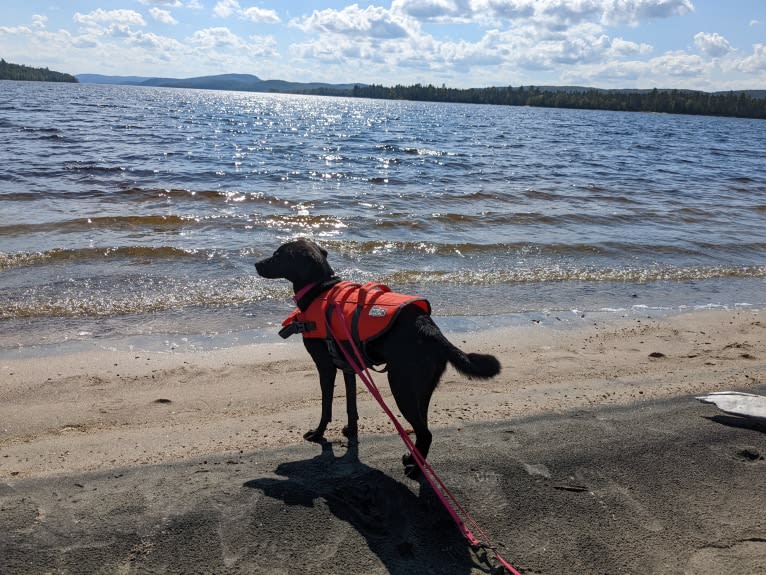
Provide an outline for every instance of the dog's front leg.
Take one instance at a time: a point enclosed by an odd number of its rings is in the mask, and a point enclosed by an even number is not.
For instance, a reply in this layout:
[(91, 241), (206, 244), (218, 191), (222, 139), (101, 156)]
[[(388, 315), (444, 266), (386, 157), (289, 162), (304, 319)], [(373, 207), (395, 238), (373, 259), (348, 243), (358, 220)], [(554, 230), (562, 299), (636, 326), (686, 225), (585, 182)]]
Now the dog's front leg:
[(352, 372), (344, 371), (344, 379), (347, 405), (348, 425), (342, 429), (343, 435), (349, 438), (355, 438), (358, 434), (358, 417), (356, 391), (356, 375)]
[(322, 441), (327, 426), (332, 419), (332, 406), (336, 374), (337, 370), (323, 340), (306, 338), (304, 341), (305, 346), (315, 363), (319, 374), (322, 401), (321, 414), (319, 425), (315, 429), (307, 431), (303, 436), (307, 441), (318, 442)]

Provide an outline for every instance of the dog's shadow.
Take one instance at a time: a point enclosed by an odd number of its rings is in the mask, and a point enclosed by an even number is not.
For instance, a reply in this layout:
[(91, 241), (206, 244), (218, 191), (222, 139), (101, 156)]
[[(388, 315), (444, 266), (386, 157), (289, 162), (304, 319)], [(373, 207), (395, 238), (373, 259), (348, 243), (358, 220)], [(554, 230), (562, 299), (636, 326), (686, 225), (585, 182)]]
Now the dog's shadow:
[(716, 415), (714, 416), (706, 416), (706, 419), (729, 427), (733, 427), (743, 429), (748, 429), (754, 431), (758, 431), (762, 433), (766, 433), (766, 419), (734, 415)]
[[(358, 455), (358, 441), (349, 441), (347, 452), (339, 458), (335, 456), (332, 442), (322, 442), (322, 453), (312, 459), (281, 463), (274, 472), (286, 479), (264, 478), (247, 481), (245, 487), (262, 491), (266, 496), (283, 501), (286, 505), (312, 507), (322, 502), (333, 516), (350, 525), (365, 539), (369, 548), (381, 561), (389, 573), (396, 575), (423, 572), (458, 574), (470, 573), (475, 569), (487, 571), (482, 564), (476, 562), (469, 546), (437, 499), (429, 484), (421, 483), (418, 494), (379, 470), (370, 467), (360, 461)], [(322, 529), (321, 525), (306, 525), (306, 529)]]

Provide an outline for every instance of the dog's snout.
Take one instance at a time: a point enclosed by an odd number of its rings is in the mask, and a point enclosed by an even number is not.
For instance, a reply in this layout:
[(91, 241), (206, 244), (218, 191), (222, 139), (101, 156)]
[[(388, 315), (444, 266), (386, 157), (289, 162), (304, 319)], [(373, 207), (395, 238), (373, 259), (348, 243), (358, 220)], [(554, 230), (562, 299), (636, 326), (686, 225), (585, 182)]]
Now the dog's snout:
[(259, 261), (254, 264), (257, 272), (260, 276), (268, 279), (272, 279), (279, 275), (275, 273), (274, 258), (270, 257)]

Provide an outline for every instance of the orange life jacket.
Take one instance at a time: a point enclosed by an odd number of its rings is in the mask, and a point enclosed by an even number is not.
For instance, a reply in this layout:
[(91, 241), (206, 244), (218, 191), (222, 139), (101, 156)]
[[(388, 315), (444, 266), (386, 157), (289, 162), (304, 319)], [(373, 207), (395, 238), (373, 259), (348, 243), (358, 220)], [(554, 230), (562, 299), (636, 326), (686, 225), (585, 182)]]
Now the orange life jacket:
[[(404, 307), (411, 304), (419, 306), (427, 315), (431, 313), (430, 303), (422, 297), (392, 292), (388, 286), (372, 282), (362, 285), (347, 281), (338, 283), (314, 299), (304, 312), (297, 308), (281, 323), (285, 327), (279, 334), (285, 333), (284, 337), (297, 333), (302, 333), (304, 338), (319, 338), (327, 340), (347, 341), (349, 333), (357, 343), (364, 347), (366, 343), (382, 335), (393, 325), (393, 321)], [(342, 325), (334, 306), (341, 306), (346, 326)], [(331, 333), (327, 334), (329, 324)]]

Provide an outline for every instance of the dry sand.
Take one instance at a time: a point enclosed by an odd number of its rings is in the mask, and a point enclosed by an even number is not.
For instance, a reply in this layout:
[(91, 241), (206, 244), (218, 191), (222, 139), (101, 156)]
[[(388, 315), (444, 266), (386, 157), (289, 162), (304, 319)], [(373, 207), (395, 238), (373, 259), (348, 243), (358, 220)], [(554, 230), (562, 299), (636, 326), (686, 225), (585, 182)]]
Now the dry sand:
[[(313, 365), (298, 340), (282, 344), (261, 344), (210, 352), (180, 353), (99, 351), (19, 358), (8, 352), (0, 360), (0, 573), (51, 572), (482, 573), (480, 564), (417, 485), (403, 478), (398, 460), (404, 447), (360, 384), (360, 455), (340, 440), (344, 417), (343, 385), (336, 387), (335, 416), (324, 450), (300, 437), (319, 420), (319, 389)], [(583, 318), (581, 328), (558, 329), (544, 324), (449, 336), (463, 349), (497, 354), (504, 368), (500, 377), (488, 382), (468, 381), (449, 369), (431, 403), (430, 418), (435, 437), (431, 458), (497, 539), (509, 545), (509, 558), (526, 573), (762, 573), (766, 567), (766, 434), (761, 426), (738, 421), (692, 399), (695, 393), (735, 389), (763, 393), (766, 382), (766, 318), (757, 309), (702, 311), (662, 318), (633, 317), (607, 322)], [(384, 375), (377, 381), (388, 397)], [(397, 502), (376, 508), (387, 497)]]

